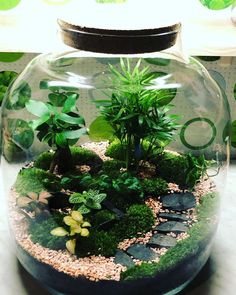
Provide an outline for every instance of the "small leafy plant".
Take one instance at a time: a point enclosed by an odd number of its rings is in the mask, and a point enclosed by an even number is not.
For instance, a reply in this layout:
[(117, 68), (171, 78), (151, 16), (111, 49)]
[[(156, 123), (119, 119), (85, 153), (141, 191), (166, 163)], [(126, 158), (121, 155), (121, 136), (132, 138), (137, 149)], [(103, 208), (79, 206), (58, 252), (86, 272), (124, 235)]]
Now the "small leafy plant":
[(77, 211), (72, 211), (70, 215), (63, 217), (63, 221), (65, 225), (64, 227), (59, 227), (55, 228), (51, 231), (51, 235), (59, 237), (63, 237), (67, 236), (74, 237), (74, 239), (69, 239), (66, 243), (66, 247), (69, 252), (73, 254), (75, 254), (76, 242), (76, 237), (79, 236), (83, 237), (87, 237), (89, 236), (89, 232), (88, 227), (91, 227), (91, 224), (83, 219), (81, 212)]
[(197, 157), (192, 156), (194, 155), (188, 154), (186, 156), (186, 168), (185, 172), (186, 182), (187, 186), (192, 189), (200, 178), (207, 174), (207, 170), (211, 163), (211, 161), (206, 160), (203, 154)]
[(48, 205), (48, 198), (52, 197), (50, 193), (46, 191), (43, 191), (39, 193), (31, 192), (28, 193), (27, 196), (21, 196), (17, 198), (17, 206), (21, 208), (26, 209), (29, 211), (34, 211), (36, 216), (37, 215), (40, 214), (42, 209), (46, 206), (44, 205)]
[(74, 209), (78, 210), (83, 214), (87, 214), (91, 212), (91, 210), (99, 210), (102, 208), (101, 204), (102, 200), (103, 202), (107, 196), (105, 193), (101, 193), (97, 190), (93, 190), (91, 189), (87, 191), (83, 191), (83, 193), (76, 193), (72, 194), (69, 200), (70, 203), (75, 204)]
[(29, 112), (39, 118), (31, 121), (31, 127), (38, 132), (37, 136), (40, 141), (45, 142), (51, 147), (56, 149), (53, 159), (50, 166), (50, 172), (54, 171), (55, 167), (57, 167), (59, 173), (63, 173), (69, 171), (72, 167), (72, 159), (71, 152), (69, 148), (70, 145), (74, 145), (82, 135), (86, 134), (85, 122), (83, 117), (79, 114), (76, 106), (76, 102), (79, 96), (77, 93), (70, 91), (59, 90), (59, 87), (55, 87), (51, 93), (48, 96), (49, 101), (45, 103), (41, 101), (30, 100), (26, 103), (26, 107)]

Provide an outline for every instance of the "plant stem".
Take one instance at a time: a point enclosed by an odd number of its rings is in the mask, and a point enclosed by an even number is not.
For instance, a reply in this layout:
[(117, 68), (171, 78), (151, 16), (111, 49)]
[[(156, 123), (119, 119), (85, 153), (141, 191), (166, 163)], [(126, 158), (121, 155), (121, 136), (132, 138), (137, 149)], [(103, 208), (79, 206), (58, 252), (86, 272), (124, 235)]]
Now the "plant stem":
[(50, 166), (50, 172), (53, 173), (55, 168), (57, 167), (58, 173), (61, 174), (62, 174), (71, 170), (72, 166), (72, 157), (71, 152), (69, 146), (63, 147), (64, 148), (57, 146), (57, 149), (53, 157), (53, 159)]

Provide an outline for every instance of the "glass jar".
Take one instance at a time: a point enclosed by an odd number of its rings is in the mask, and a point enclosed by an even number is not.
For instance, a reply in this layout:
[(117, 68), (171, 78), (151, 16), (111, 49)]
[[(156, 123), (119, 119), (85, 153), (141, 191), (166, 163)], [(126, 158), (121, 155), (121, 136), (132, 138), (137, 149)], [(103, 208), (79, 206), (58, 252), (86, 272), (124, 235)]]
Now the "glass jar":
[(5, 195), (8, 200), (10, 228), (16, 247), (16, 255), (26, 270), (56, 294), (144, 294), (176, 294), (192, 280), (207, 261), (218, 222), (218, 208), (224, 185), (229, 155), (230, 116), (227, 102), (205, 68), (196, 60), (184, 55), (181, 48), (179, 23), (151, 29), (123, 30), (92, 28), (59, 21), (62, 37), (65, 43), (75, 49), (66, 53), (40, 55), (32, 61), (10, 87), (3, 103), (2, 122), (2, 168), (4, 172)]

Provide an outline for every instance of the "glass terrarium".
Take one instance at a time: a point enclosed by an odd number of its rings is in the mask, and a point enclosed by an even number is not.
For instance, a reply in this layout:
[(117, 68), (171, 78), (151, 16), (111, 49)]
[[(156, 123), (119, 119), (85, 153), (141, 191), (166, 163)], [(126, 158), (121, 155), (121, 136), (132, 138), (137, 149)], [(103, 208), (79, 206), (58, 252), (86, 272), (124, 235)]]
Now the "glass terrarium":
[(75, 49), (64, 53), (40, 55), (33, 60), (10, 87), (3, 103), (2, 122), (2, 168), (4, 172), (5, 193), (8, 201), (10, 227), (15, 244), (17, 257), (26, 270), (56, 294), (144, 294), (176, 294), (193, 279), (208, 259), (218, 222), (218, 210), (226, 175), (230, 121), (228, 105), (218, 86), (199, 62), (182, 54), (179, 23), (151, 29), (119, 30), (86, 27), (60, 21), (61, 34), (65, 43)]

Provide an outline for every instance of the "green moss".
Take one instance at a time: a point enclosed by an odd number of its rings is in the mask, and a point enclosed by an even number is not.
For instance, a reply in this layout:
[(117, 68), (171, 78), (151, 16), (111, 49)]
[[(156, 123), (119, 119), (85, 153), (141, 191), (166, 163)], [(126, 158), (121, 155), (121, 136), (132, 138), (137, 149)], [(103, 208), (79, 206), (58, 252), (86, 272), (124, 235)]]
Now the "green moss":
[(166, 181), (161, 178), (157, 178), (153, 179), (145, 179), (141, 182), (142, 188), (143, 186), (143, 191), (146, 196), (150, 195), (153, 196), (157, 196), (162, 194), (167, 193), (168, 189), (168, 184)]
[[(74, 165), (91, 164), (101, 163), (101, 160), (97, 154), (92, 151), (89, 150), (78, 146), (71, 146), (70, 148), (72, 156), (72, 160)], [(51, 152), (47, 151), (39, 155), (36, 159), (34, 165), (34, 167), (39, 168), (45, 170), (49, 170), (52, 159), (55, 152)]]
[(117, 219), (116, 218), (116, 214), (108, 210), (101, 210), (96, 213), (91, 215), (91, 222), (94, 228), (104, 223), (105, 222), (113, 220)]
[(120, 141), (117, 139), (116, 139), (110, 143), (105, 153), (106, 156), (122, 161), (125, 161), (125, 145), (122, 145)]
[(94, 152), (85, 148), (84, 148), (77, 146), (71, 146), (70, 148), (72, 156), (73, 161), (75, 165), (91, 164), (100, 163), (101, 161), (100, 157)]
[(41, 169), (35, 168), (28, 168), (20, 171), (17, 177), (15, 184), (15, 188), (18, 193), (22, 196), (28, 194), (26, 193), (32, 192), (39, 193), (46, 190), (55, 191), (59, 190), (59, 185), (58, 178), (54, 175)]
[(52, 152), (46, 151), (48, 152), (44, 152), (37, 157), (34, 163), (34, 167), (42, 169), (47, 171), (48, 169), (49, 171), (50, 165), (51, 163), (53, 158), (54, 152)]
[(80, 257), (82, 257), (90, 255), (101, 255), (107, 257), (113, 256), (115, 255), (118, 243), (118, 240), (116, 236), (110, 232), (101, 231), (97, 231), (93, 229), (91, 229), (89, 237), (85, 239), (85, 238), (79, 240), (77, 244), (76, 254)]
[(152, 210), (147, 206), (146, 205), (134, 204), (136, 205), (131, 205), (127, 211), (125, 217), (119, 222), (114, 226), (113, 231), (117, 237), (121, 240), (126, 238), (130, 238), (135, 237), (150, 230), (154, 224), (155, 220)]
[(170, 152), (164, 152), (163, 154), (155, 158), (153, 161), (157, 168), (157, 175), (162, 178), (166, 180), (167, 182), (171, 182), (179, 184), (181, 186), (182, 184), (182, 186), (186, 184), (186, 176), (184, 172), (186, 169), (187, 165), (187, 161), (185, 157), (180, 155), (176, 155)]
[(103, 164), (102, 169), (104, 172), (105, 173), (110, 174), (115, 172), (115, 173), (120, 171), (120, 169), (125, 167), (125, 163), (124, 161), (116, 160), (105, 160)]
[[(116, 139), (112, 141), (108, 147), (105, 153), (106, 156), (122, 161), (125, 161), (126, 149), (126, 145), (121, 143), (120, 140)], [(142, 154), (141, 158), (142, 160), (145, 156), (148, 150), (149, 150), (150, 144), (147, 140), (143, 140), (145, 141), (142, 141)], [(160, 153), (160, 149), (158, 148), (153, 147), (149, 153), (149, 157), (151, 157), (151, 158), (156, 156)], [(130, 153), (131, 155), (134, 154), (134, 147), (133, 147), (131, 152)]]
[(140, 265), (129, 269), (122, 273), (121, 278), (124, 280), (132, 280), (145, 277), (151, 277), (155, 275), (159, 272), (169, 269), (174, 266), (185, 258), (192, 254), (196, 254), (204, 240), (210, 239), (215, 226), (214, 221), (218, 208), (219, 202), (218, 193), (210, 193), (202, 197), (200, 205), (198, 205), (197, 210), (198, 222), (191, 227), (188, 232), (189, 238), (183, 240), (178, 242), (176, 246), (168, 250), (166, 254), (161, 257), (158, 263), (143, 263)]
[(63, 215), (60, 216), (56, 216), (55, 218), (52, 216), (47, 219), (40, 222), (38, 221), (31, 224), (29, 230), (30, 236), (33, 243), (37, 243), (44, 247), (55, 250), (64, 249), (65, 249), (66, 238), (64, 237), (60, 237), (54, 236), (50, 234), (51, 230), (63, 224), (62, 219), (63, 219)]

